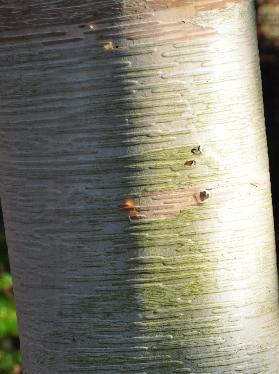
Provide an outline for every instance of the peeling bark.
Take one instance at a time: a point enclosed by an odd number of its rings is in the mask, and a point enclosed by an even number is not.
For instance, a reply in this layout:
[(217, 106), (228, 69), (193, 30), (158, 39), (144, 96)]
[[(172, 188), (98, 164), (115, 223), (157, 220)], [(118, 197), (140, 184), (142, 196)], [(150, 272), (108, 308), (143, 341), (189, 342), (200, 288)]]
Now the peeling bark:
[(279, 342), (277, 272), (275, 261), (273, 222), (253, 2), (249, 0), (229, 1), (71, 1), (29, 1), (28, 7), (11, 0), (8, 6), (0, 1), (1, 26), (0, 55), (1, 92), (0, 159), (1, 197), (14, 282), (25, 374), (91, 373), (120, 374), (174, 374), (178, 373), (207, 374), (257, 373), (274, 374), (279, 372), (278, 353)]

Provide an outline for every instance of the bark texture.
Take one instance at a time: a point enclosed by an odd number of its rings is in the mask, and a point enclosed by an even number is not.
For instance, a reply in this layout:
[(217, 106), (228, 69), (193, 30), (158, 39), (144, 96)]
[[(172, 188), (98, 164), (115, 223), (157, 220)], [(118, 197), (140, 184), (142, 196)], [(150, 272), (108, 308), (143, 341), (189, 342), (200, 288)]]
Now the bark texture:
[(15, 287), (25, 374), (92, 373), (189, 374), (279, 374), (278, 305), (272, 210), (253, 2), (249, 0), (219, 1), (210, 0), (184, 1), (129, 0), (125, 1), (71, 1), (29, 1), (28, 7), (21, 2), (11, 0), (8, 6), (0, 2), (2, 36), (0, 42), (1, 102), (0, 145), (1, 196)]

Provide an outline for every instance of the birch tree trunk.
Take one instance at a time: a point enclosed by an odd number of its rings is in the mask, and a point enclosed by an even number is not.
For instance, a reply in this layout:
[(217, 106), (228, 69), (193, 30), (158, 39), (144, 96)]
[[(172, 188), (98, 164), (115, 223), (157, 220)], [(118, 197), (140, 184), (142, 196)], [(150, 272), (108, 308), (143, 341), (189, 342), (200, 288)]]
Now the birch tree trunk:
[(114, 0), (54, 1), (30, 0), (29, 5), (13, 0), (8, 3), (0, 0), (1, 123), (0, 128), (1, 195), (16, 297), (25, 374), (92, 373), (103, 374), (166, 374), (189, 373), (194, 374), (279, 373), (278, 304), (277, 277), (271, 199), (253, 2), (249, 0)]

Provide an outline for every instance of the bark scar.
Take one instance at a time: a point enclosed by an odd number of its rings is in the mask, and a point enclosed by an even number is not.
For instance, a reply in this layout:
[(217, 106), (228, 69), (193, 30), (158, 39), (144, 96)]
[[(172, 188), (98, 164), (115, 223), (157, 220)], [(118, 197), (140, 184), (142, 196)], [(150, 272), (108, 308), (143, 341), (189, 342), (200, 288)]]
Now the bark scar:
[(151, 192), (142, 194), (141, 196), (127, 197), (121, 207), (121, 210), (127, 213), (130, 221), (140, 221), (161, 219), (165, 219), (177, 216), (184, 210), (200, 206), (208, 201), (210, 197), (208, 190), (196, 187), (189, 187), (185, 188), (161, 192)]

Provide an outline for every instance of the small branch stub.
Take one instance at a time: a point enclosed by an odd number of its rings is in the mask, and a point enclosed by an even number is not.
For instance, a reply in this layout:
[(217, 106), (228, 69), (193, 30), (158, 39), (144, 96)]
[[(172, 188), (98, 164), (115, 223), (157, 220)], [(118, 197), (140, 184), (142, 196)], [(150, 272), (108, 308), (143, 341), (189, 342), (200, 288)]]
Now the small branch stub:
[(196, 165), (196, 161), (194, 160), (188, 160), (184, 163), (184, 167), (185, 166), (189, 168), (194, 168)]
[(193, 148), (192, 148), (191, 152), (193, 153), (191, 154), (197, 155), (201, 155), (202, 153), (201, 146), (197, 146)]
[(103, 46), (105, 50), (110, 50), (114, 49), (114, 46), (112, 42), (111, 41), (105, 44), (103, 45), (105, 46)]
[(130, 220), (134, 220), (137, 219), (137, 212), (134, 201), (130, 198), (127, 198), (124, 202), (121, 208), (122, 211), (128, 212), (128, 215)]
[(210, 199), (210, 195), (209, 191), (205, 190), (201, 191), (197, 194), (195, 195), (196, 199), (199, 204), (203, 204), (209, 200)]

